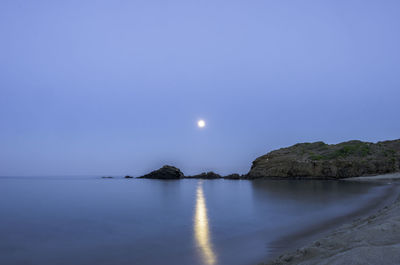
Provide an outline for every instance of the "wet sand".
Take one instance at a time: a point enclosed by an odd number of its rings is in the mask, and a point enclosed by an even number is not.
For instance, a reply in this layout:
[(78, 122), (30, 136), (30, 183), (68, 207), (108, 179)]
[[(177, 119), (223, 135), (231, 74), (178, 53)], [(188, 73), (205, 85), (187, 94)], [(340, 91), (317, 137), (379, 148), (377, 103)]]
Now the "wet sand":
[[(400, 199), (399, 192), (400, 174), (389, 174), (391, 175), (375, 176), (359, 178), (348, 180), (351, 181), (378, 181), (392, 184), (392, 188), (381, 203), (394, 202), (389, 205), (382, 208), (374, 213), (367, 216), (359, 213), (353, 213), (362, 217), (350, 223), (343, 225), (332, 232), (326, 233), (323, 237), (296, 250), (287, 252), (275, 259), (263, 264), (270, 265), (290, 265), (299, 264), (303, 265), (324, 264), (383, 264), (388, 265), (393, 264), (400, 265)], [(292, 240), (296, 243), (297, 238), (307, 237), (307, 233), (312, 233), (321, 235), (321, 231), (325, 225), (321, 225), (321, 227), (313, 229), (315, 231), (305, 231), (303, 236), (301, 234), (292, 236)], [(287, 238), (280, 241), (289, 243), (291, 239)], [(343, 223), (343, 220), (332, 220), (332, 222), (339, 222)], [(376, 205), (370, 205), (371, 209), (376, 209)], [(394, 194), (398, 199), (393, 199)], [(366, 209), (362, 209), (359, 211), (366, 211)]]

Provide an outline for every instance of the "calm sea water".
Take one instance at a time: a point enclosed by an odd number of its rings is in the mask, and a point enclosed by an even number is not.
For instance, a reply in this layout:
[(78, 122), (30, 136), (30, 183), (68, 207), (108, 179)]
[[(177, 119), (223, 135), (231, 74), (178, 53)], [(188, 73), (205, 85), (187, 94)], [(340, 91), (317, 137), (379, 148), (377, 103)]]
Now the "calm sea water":
[(278, 248), (285, 248), (284, 242), (276, 245), (279, 239), (317, 226), (325, 221), (348, 214), (382, 197), (390, 186), (367, 183), (355, 183), (344, 181), (261, 180), (257, 181), (233, 180), (186, 180), (170, 181), (135, 179), (63, 178), (0, 178), (0, 264), (77, 265), (85, 264), (110, 265), (182, 264), (205, 265), (223, 264), (236, 265), (257, 264)]

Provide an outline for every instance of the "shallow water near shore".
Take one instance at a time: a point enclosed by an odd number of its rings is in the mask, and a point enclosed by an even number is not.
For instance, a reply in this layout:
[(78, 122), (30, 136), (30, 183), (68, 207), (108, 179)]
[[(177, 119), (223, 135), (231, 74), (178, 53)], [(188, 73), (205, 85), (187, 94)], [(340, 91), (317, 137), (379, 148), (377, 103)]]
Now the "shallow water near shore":
[(385, 198), (391, 186), (382, 183), (310, 180), (203, 180), (189, 179), (168, 181), (140, 179), (101, 179), (92, 177), (16, 178), (4, 178), (0, 179), (0, 264), (61, 264), (114, 264), (186, 264), (203, 265), (224, 264), (239, 265), (256, 264), (283, 246), (275, 246), (280, 239), (308, 230), (332, 219), (348, 215)]

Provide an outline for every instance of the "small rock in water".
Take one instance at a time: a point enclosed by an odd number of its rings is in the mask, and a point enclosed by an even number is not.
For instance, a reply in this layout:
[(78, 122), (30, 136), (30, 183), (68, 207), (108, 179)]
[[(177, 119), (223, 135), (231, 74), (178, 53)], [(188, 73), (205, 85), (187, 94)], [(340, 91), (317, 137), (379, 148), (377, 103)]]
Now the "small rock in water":
[(187, 177), (187, 178), (191, 178), (206, 179), (218, 179), (222, 177), (218, 174), (211, 171), (209, 172), (204, 172), (200, 174)]
[(162, 179), (180, 179), (184, 177), (184, 174), (177, 168), (172, 166), (166, 165), (161, 168), (157, 170), (150, 172), (150, 173), (140, 177), (138, 178)]
[(231, 174), (223, 177), (223, 178), (228, 179), (241, 179), (241, 176), (240, 175), (235, 173), (236, 174)]

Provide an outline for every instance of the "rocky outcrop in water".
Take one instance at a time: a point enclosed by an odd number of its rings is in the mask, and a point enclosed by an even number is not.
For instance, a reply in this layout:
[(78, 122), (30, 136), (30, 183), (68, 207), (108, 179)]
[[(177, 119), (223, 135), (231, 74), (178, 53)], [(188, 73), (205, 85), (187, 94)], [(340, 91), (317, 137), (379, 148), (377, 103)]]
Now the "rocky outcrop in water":
[[(245, 177), (245, 176), (237, 174), (231, 174), (226, 176), (222, 176), (212, 171), (200, 173), (200, 174), (189, 176), (184, 176), (184, 174), (177, 168), (172, 166), (166, 165), (161, 168), (143, 176), (137, 178), (163, 179), (180, 179), (184, 178), (193, 179), (240, 179)], [(125, 178), (131, 178), (130, 176), (126, 176)]]
[(205, 179), (217, 179), (222, 178), (221, 175), (218, 174), (211, 171), (209, 172), (204, 172), (200, 174), (191, 176), (187, 176), (184, 178), (188, 178)]
[(163, 166), (163, 167), (157, 170), (150, 172), (150, 173), (140, 177), (138, 178), (162, 179), (179, 179), (184, 178), (184, 174), (177, 168), (172, 166), (166, 165)]
[(400, 138), (399, 140), (387, 141), (375, 143), (365, 142), (355, 140), (332, 145), (325, 144), (324, 142), (304, 143), (297, 144), (289, 147), (273, 151), (256, 159), (253, 163), (251, 169), (246, 177), (250, 179), (265, 177), (320, 178), (343, 178), (390, 173), (400, 171)]
[(230, 174), (226, 176), (225, 176), (222, 178), (229, 179), (240, 179), (245, 177), (245, 176), (234, 173), (235, 174)]

